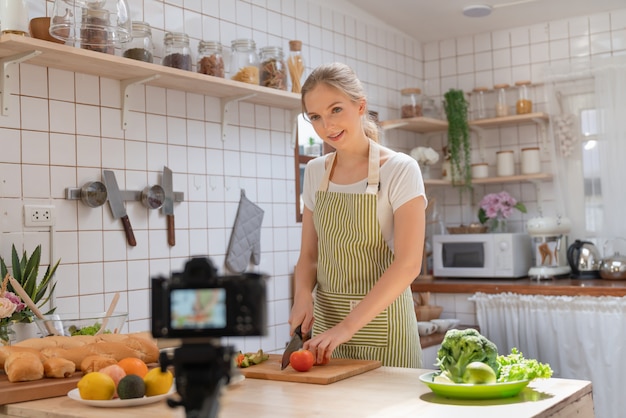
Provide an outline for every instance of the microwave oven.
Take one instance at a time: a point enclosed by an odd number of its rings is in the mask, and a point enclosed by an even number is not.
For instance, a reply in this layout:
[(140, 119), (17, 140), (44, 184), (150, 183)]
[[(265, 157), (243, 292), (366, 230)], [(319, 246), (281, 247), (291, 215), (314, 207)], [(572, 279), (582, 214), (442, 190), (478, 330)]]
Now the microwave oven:
[(457, 278), (517, 278), (527, 276), (532, 262), (532, 249), (530, 235), (523, 233), (486, 233), (482, 234), (461, 234), (433, 235), (433, 272), (435, 276)]

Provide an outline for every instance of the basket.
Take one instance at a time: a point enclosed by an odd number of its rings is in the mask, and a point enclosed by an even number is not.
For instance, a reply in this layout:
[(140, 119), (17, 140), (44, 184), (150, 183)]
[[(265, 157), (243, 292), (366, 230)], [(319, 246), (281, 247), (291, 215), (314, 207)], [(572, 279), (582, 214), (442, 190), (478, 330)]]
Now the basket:
[(452, 227), (447, 227), (448, 234), (469, 234), (486, 233), (489, 228), (485, 225), (479, 224), (472, 224), (468, 225), (463, 225)]
[(414, 308), (417, 320), (418, 321), (428, 321), (439, 318), (443, 310), (443, 306), (431, 305), (423, 305), (419, 306), (415, 306)]

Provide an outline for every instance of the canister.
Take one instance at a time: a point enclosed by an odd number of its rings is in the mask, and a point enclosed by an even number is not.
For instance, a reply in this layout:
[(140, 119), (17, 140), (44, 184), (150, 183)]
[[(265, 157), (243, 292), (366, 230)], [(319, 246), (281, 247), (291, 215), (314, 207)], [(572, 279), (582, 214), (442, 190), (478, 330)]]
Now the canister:
[(516, 103), (516, 114), (527, 114), (532, 112), (532, 102), (529, 95), (529, 86), (532, 82), (525, 80), (523, 81), (517, 81), (515, 84), (518, 90), (518, 99)]
[(401, 90), (402, 101), (401, 114), (401, 118), (409, 118), (418, 117), (422, 116), (421, 91), (419, 88), (405, 88)]
[(132, 21), (132, 39), (125, 46), (123, 54), (124, 57), (141, 61), (153, 63), (153, 59), (154, 45), (152, 39), (152, 34), (150, 25), (146, 22), (138, 21)]
[(503, 117), (509, 115), (509, 109), (507, 101), (507, 97), (506, 90), (510, 85), (504, 83), (502, 84), (496, 84), (494, 87), (497, 93), (497, 100), (495, 109), (496, 113), (496, 117)]
[(259, 59), (257, 54), (255, 41), (251, 39), (236, 39), (231, 42), (232, 51), (230, 67), (230, 78), (233, 80), (243, 82), (250, 84), (259, 85)]
[(496, 152), (497, 172), (497, 176), (514, 176), (514, 154), (513, 150), (504, 150)]
[(484, 178), (488, 177), (488, 164), (486, 163), (476, 163), (471, 165), (472, 173), (472, 178), (478, 179), (479, 178)]
[(287, 74), (282, 47), (276, 46), (268, 46), (260, 49), (260, 84), (261, 86), (283, 90), (287, 90)]
[(162, 64), (166, 66), (180, 69), (190, 71), (192, 70), (192, 58), (189, 43), (189, 38), (187, 34), (178, 32), (167, 32), (164, 37), (164, 45), (165, 49)]
[(200, 41), (198, 47), (197, 72), (200, 73), (217, 77), (224, 78), (225, 74), (225, 67), (222, 52), (222, 47), (220, 43), (216, 41)]
[(522, 148), (521, 153), (521, 170), (522, 174), (535, 174), (541, 172), (541, 166), (539, 148), (537, 147), (532, 147), (528, 148)]
[(485, 119), (487, 116), (485, 101), (485, 97), (488, 90), (488, 87), (478, 87), (473, 89), (472, 98), (472, 111), (473, 119), (477, 120), (480, 119)]

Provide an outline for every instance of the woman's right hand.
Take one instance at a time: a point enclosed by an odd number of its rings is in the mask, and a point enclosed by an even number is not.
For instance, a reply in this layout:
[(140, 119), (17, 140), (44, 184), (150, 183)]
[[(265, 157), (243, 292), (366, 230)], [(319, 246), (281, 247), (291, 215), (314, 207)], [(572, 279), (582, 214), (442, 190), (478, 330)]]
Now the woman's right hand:
[(313, 298), (312, 297), (303, 297), (299, 299), (294, 299), (294, 303), (289, 317), (290, 331), (290, 335), (293, 335), (296, 328), (301, 325), (302, 334), (308, 333), (312, 328), (314, 320), (313, 313)]

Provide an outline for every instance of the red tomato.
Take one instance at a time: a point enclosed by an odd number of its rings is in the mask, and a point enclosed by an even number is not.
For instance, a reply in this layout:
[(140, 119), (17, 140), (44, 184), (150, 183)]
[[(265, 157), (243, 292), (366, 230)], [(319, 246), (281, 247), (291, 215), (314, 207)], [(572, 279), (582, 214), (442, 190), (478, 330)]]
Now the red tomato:
[(303, 349), (293, 352), (290, 356), (290, 366), (297, 371), (301, 372), (305, 372), (311, 369), (314, 364), (315, 360), (313, 353), (311, 351)]

